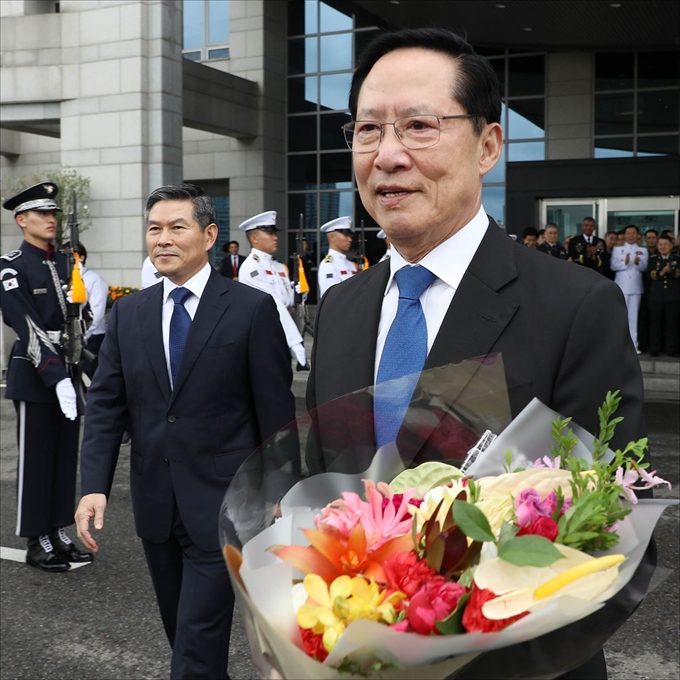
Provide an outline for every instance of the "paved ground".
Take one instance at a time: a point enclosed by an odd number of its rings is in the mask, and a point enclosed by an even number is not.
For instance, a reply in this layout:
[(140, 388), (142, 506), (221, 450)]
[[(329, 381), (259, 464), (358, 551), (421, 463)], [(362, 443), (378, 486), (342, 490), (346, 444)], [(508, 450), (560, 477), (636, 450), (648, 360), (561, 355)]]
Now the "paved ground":
[[(94, 564), (64, 574), (48, 575), (12, 561), (0, 560), (0, 680), (26, 679), (129, 680), (167, 678), (170, 658), (141, 549), (133, 527), (128, 481), (129, 467), (126, 446), (122, 449), (104, 530), (99, 536), (101, 549)], [(650, 593), (638, 611), (606, 646), (611, 680), (634, 680), (641, 678), (668, 680), (680, 678), (678, 613), (679, 515), (677, 507), (665, 512), (658, 526), (659, 564)], [(24, 541), (14, 536), (16, 495), (15, 488), (16, 457), (14, 412), (11, 403), (3, 399), (0, 408), (1, 423), (0, 480), (0, 546), (24, 549)], [(654, 462), (661, 475), (673, 483), (673, 490), (664, 494), (677, 498), (680, 473), (680, 443), (677, 404), (646, 404)], [(241, 623), (237, 616), (232, 636), (231, 676), (235, 680), (256, 678)], [(304, 410), (305, 374), (296, 374), (294, 386), (299, 414)]]

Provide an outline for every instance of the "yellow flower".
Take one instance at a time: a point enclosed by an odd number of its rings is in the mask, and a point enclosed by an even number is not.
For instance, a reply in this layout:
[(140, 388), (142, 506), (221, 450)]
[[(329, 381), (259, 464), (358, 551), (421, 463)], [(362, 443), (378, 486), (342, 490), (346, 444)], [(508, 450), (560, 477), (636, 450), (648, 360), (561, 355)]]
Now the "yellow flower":
[(323, 635), (323, 643), (326, 650), (331, 653), (341, 635), (352, 621), (366, 619), (391, 624), (395, 622), (396, 616), (394, 605), (406, 596), (403, 592), (395, 592), (386, 598), (386, 591), (379, 588), (375, 581), (359, 577), (340, 576), (333, 581), (329, 587), (321, 577), (315, 574), (308, 574), (303, 581), (308, 595), (307, 602), (297, 611), (297, 622), (301, 628), (310, 629), (315, 633)]

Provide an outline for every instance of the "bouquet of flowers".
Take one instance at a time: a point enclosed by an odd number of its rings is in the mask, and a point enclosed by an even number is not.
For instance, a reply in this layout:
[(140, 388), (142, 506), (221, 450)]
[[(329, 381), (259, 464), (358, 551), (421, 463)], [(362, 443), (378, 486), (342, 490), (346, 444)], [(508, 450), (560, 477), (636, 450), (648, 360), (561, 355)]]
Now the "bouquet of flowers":
[[(272, 497), (275, 487), (290, 489), (277, 501), (268, 502), (277, 520), (267, 528), (248, 526), (240, 520), (235, 494), (226, 493), (222, 520), (225, 554), (258, 668), (264, 677), (274, 668), (284, 677), (334, 678), (349, 674), (389, 677), (447, 677), (458, 672), (483, 652), (519, 646), (588, 617), (614, 598), (630, 581), (642, 559), (654, 525), (668, 502), (638, 500), (634, 491), (665, 483), (643, 461), (646, 439), (631, 443), (622, 451), (608, 449), (616, 424), (617, 394), (609, 394), (600, 411), (601, 430), (596, 438), (535, 400), (486, 449), (475, 448), (459, 468), (441, 459), (407, 467), (414, 457), (401, 454), (394, 443), (377, 452), (363, 473), (325, 472), (292, 484), (296, 476), (295, 451), (319, 453), (318, 416), (309, 418), (309, 427), (292, 427), (277, 436), (265, 459), (271, 460), (273, 449), (288, 463), (287, 476), (262, 475), (258, 498)], [(464, 391), (479, 397), (499, 369), (491, 363), (471, 367), (446, 414), (469, 434), (500, 417), (497, 398), (491, 414), (480, 409), (473, 419)], [(266, 464), (256, 455), (257, 464), (243, 471), (251, 492)], [(432, 393), (441, 407), (441, 388), (431, 389), (416, 423), (432, 412)], [(602, 645), (602, 639), (585, 640), (587, 659)], [(526, 432), (532, 433), (532, 447), (520, 446)], [(527, 455), (538, 448), (544, 454), (532, 460)]]

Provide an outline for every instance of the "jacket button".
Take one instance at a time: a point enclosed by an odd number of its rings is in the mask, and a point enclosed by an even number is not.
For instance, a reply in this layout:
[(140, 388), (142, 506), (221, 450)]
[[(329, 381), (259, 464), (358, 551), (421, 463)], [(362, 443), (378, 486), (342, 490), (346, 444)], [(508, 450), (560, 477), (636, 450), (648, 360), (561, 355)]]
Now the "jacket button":
[(170, 463), (169, 459), (165, 458), (164, 457), (163, 461), (168, 467), (170, 464)]
[(168, 416), (167, 420), (169, 423), (173, 423), (176, 421), (176, 417), (172, 414)]

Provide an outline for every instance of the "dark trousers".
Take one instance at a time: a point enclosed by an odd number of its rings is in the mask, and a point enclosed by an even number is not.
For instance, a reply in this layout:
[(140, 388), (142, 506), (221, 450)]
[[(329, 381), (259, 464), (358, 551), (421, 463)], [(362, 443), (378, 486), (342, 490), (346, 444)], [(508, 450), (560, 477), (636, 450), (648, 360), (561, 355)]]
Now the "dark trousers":
[(77, 458), (80, 420), (71, 421), (66, 419), (57, 403), (15, 402), (17, 414), (17, 435), (19, 452), (17, 470), (17, 516), (16, 535), (24, 537), (35, 537), (48, 534), (57, 528), (71, 526), (74, 522)]
[(234, 600), (234, 595), (221, 550), (204, 552), (192, 543), (176, 508), (171, 536), (165, 543), (157, 544), (142, 540), (164, 627), (172, 648), (171, 680), (197, 679), (218, 680), (229, 679), (227, 668)]
[(680, 349), (680, 300), (671, 302), (650, 302), (649, 306), (650, 322), (650, 335), (649, 352), (663, 352), (669, 354), (676, 354)]

